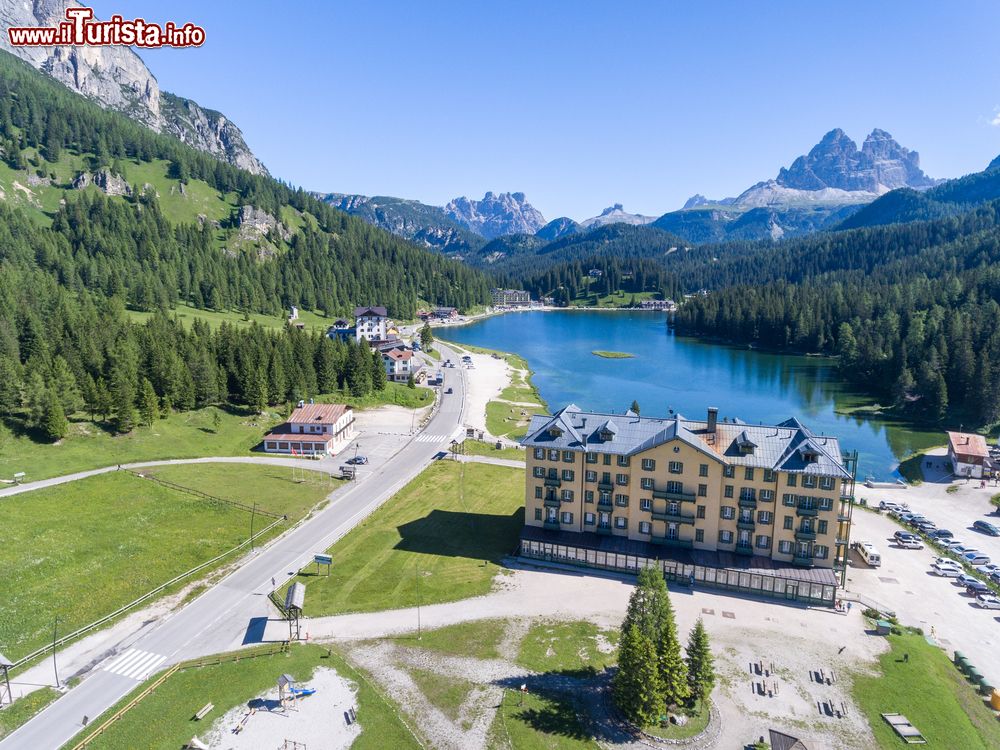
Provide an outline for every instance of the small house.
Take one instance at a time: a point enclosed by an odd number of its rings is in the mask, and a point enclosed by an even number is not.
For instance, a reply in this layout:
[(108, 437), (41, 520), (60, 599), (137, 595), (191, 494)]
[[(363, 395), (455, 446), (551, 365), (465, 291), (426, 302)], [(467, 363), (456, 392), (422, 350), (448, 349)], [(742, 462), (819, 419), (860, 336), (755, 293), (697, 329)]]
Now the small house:
[(990, 458), (985, 439), (982, 435), (960, 432), (952, 432), (948, 431), (948, 456), (954, 475), (960, 477), (980, 479), (989, 474)]
[(349, 406), (338, 404), (304, 404), (300, 402), (300, 406), (294, 410), (286, 423), (275, 428), (264, 437), (263, 450), (268, 453), (278, 453), (311, 457), (326, 455), (334, 455), (348, 445), (355, 437), (353, 409)]

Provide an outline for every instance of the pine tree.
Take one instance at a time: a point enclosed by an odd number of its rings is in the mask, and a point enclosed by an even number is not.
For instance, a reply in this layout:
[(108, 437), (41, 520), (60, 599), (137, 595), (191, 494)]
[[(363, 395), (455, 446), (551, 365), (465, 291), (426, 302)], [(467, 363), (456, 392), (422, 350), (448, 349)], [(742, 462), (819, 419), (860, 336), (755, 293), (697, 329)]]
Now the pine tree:
[(370, 359), (364, 354), (368, 348), (367, 343), (363, 340), (356, 345), (352, 344), (347, 363), (347, 383), (351, 396), (360, 397), (369, 393), (372, 388), (370, 368)]
[(687, 666), (681, 654), (681, 647), (676, 630), (676, 626), (671, 612), (669, 625), (664, 628), (656, 645), (660, 678), (662, 686), (664, 703), (668, 706), (678, 706), (684, 704), (690, 696)]
[(384, 361), (380, 352), (376, 351), (372, 353), (372, 361), (371, 376), (373, 391), (378, 392), (385, 390), (387, 383), (387, 375)]
[(636, 414), (640, 414), (640, 408), (638, 403), (636, 399), (632, 401), (630, 409)]
[(421, 348), (426, 351), (429, 350), (434, 341), (434, 335), (428, 321), (425, 323), (420, 332), (420, 340)]
[(103, 378), (98, 378), (95, 387), (95, 394), (94, 409), (95, 413), (101, 416), (102, 421), (106, 422), (113, 408), (112, 397), (110, 392)]
[(141, 385), (139, 399), (139, 411), (142, 421), (147, 427), (151, 427), (158, 417), (158, 412), (159, 406), (158, 399), (152, 384), (147, 378), (143, 378)]
[(687, 657), (688, 684), (690, 689), (691, 702), (695, 704), (703, 702), (710, 696), (715, 683), (714, 660), (711, 652), (708, 635), (701, 618), (699, 618), (690, 633), (686, 651)]
[(619, 646), (618, 668), (611, 682), (612, 696), (616, 706), (629, 721), (640, 726), (647, 726), (657, 721), (664, 709), (659, 673), (656, 664), (656, 650), (651, 640), (633, 624), (624, 628)]
[(44, 407), (41, 428), (46, 438), (54, 442), (64, 438), (68, 433), (69, 424), (62, 407), (61, 400), (51, 389), (47, 394)]
[(114, 426), (118, 433), (129, 433), (135, 426), (137, 419), (135, 407), (135, 392), (132, 384), (121, 368), (116, 368), (112, 376), (110, 391)]

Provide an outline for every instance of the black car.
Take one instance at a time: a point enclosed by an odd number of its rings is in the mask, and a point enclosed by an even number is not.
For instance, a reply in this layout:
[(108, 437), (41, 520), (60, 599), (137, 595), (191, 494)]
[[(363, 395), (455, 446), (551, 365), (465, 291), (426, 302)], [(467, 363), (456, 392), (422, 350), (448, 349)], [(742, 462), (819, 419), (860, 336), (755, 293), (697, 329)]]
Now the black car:
[(991, 536), (1000, 536), (1000, 530), (993, 524), (982, 520), (978, 520), (973, 523), (973, 528), (978, 531), (985, 533)]
[(945, 529), (937, 529), (929, 533), (929, 536), (933, 539), (950, 539), (954, 537), (953, 533), (949, 530)]
[(364, 465), (368, 463), (367, 457), (362, 455), (358, 455), (347, 460), (347, 464), (358, 465)]
[(991, 593), (991, 589), (984, 583), (979, 581), (975, 581), (966, 586), (966, 593), (973, 596), (977, 596), (981, 594), (986, 594)]

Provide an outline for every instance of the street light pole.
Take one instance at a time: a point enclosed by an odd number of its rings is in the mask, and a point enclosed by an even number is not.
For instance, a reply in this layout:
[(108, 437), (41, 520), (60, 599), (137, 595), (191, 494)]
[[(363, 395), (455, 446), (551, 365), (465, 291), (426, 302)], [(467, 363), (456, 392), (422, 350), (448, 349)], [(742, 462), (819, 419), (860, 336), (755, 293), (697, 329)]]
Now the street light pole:
[(252, 554), (255, 550), (254, 535), (254, 524), (256, 508), (257, 503), (254, 501), (251, 515), (250, 528), (250, 536), (251, 550)]
[(52, 647), (53, 667), (55, 676), (56, 688), (60, 688), (60, 681), (57, 666), (56, 655), (57, 625), (59, 620), (58, 616), (55, 615), (53, 627), (53, 643)]

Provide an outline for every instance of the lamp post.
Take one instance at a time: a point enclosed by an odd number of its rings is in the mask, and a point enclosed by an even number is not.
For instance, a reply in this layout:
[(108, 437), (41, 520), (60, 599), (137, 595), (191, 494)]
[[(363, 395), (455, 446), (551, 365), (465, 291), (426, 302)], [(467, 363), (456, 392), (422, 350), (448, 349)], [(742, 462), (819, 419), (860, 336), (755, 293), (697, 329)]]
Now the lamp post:
[(256, 508), (257, 503), (255, 501), (253, 504), (250, 523), (250, 536), (251, 550), (252, 554), (255, 550), (254, 533), (254, 524)]
[(57, 614), (54, 619), (53, 628), (53, 642), (52, 649), (53, 667), (55, 676), (56, 688), (60, 688), (60, 681), (57, 667), (56, 654), (57, 628), (59, 618)]

